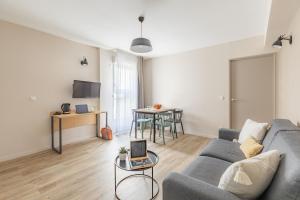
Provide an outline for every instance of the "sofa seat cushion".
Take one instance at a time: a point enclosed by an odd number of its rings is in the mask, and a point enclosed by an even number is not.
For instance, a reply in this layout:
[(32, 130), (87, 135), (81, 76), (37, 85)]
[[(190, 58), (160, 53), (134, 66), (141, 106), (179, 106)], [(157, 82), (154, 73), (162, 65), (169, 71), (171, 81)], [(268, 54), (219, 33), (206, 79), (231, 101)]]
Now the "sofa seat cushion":
[(227, 140), (219, 139), (213, 139), (204, 149), (200, 154), (200, 156), (207, 156), (224, 160), (224, 161), (233, 162), (231, 163), (236, 162), (245, 159), (245, 155), (243, 153), (240, 148), (240, 144), (236, 142), (232, 142)]
[(205, 182), (215, 186), (218, 186), (220, 178), (224, 172), (232, 163), (222, 160), (210, 157), (202, 156), (198, 156), (182, 173), (185, 175)]

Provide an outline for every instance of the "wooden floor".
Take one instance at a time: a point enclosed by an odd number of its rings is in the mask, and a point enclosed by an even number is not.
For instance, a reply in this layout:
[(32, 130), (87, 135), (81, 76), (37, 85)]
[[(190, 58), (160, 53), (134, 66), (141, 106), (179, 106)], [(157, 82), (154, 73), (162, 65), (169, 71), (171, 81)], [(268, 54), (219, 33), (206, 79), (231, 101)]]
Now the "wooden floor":
[[(64, 151), (61, 156), (51, 151), (47, 151), (37, 154), (6, 162), (0, 163), (0, 200), (26, 200), (30, 199), (37, 200), (49, 199), (54, 200), (92, 200), (96, 199), (107, 200), (115, 199), (114, 194), (114, 177), (113, 162), (118, 149), (120, 146), (129, 144), (129, 136), (115, 137), (113, 141), (104, 141), (96, 138), (82, 143), (69, 145), (64, 146)], [(154, 169), (154, 175), (160, 186), (160, 192), (157, 199), (162, 199), (162, 189), (161, 185), (162, 181), (167, 174), (172, 171), (180, 171), (192, 161), (206, 144), (208, 143), (209, 139), (196, 136), (179, 134), (179, 138), (173, 141), (170, 137), (166, 138), (166, 145), (161, 145), (161, 139), (158, 139), (158, 145), (148, 141), (148, 149), (155, 151), (159, 155), (160, 159), (158, 164)], [(120, 187), (118, 191), (119, 196), (128, 199), (148, 199), (151, 189), (150, 182), (142, 178), (134, 178), (125, 182)], [(118, 178), (124, 177), (129, 172), (124, 172), (119, 170), (117, 174)]]

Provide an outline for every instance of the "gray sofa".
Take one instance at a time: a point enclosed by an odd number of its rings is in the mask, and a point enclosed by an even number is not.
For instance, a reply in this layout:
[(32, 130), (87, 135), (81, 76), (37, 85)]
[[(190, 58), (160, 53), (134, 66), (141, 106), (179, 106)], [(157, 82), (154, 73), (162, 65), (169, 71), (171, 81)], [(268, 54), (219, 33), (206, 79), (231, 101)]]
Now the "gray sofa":
[[(233, 138), (238, 138), (239, 132), (227, 129), (219, 129), (219, 139), (213, 139), (193, 162), (181, 173), (172, 172), (163, 180), (163, 200), (239, 200), (241, 199), (229, 192), (222, 190), (217, 187), (221, 176), (228, 166), (235, 162), (245, 158), (239, 147), (239, 144), (232, 142)], [(266, 135), (263, 141), (264, 148), (263, 152), (274, 149), (279, 150), (283, 155), (278, 169), (270, 185), (259, 199), (262, 200), (300, 200), (300, 129), (293, 124), (289, 120), (283, 119), (274, 119), (271, 128)]]

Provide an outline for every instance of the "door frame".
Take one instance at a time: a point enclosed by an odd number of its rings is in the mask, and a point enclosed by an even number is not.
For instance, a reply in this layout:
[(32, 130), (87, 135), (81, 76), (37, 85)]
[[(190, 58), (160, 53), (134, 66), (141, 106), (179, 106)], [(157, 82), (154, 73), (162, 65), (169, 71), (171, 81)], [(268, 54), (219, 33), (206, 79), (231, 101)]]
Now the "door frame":
[(268, 53), (255, 55), (242, 57), (235, 58), (229, 59), (229, 91), (228, 95), (229, 99), (228, 99), (229, 117), (229, 128), (232, 128), (232, 106), (231, 102), (232, 96), (231, 97), (232, 91), (231, 92), (232, 80), (231, 73), (232, 71), (232, 61), (236, 61), (246, 59), (256, 58), (268, 56), (272, 55), (273, 57), (273, 69), (274, 73), (273, 82), (274, 82), (273, 89), (273, 117), (274, 119), (277, 115), (276, 106), (276, 91), (277, 85), (276, 78), (277, 74), (276, 63), (276, 52), (272, 53)]

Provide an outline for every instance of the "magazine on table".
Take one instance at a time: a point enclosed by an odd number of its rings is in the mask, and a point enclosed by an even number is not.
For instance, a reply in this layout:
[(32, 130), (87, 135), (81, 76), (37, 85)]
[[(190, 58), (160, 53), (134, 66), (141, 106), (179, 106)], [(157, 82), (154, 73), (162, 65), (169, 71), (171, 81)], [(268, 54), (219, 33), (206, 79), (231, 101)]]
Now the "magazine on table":
[(129, 161), (130, 163), (131, 168), (134, 169), (138, 169), (145, 168), (153, 166), (153, 163), (151, 159), (149, 158), (144, 158), (146, 159), (136, 160), (131, 160)]

